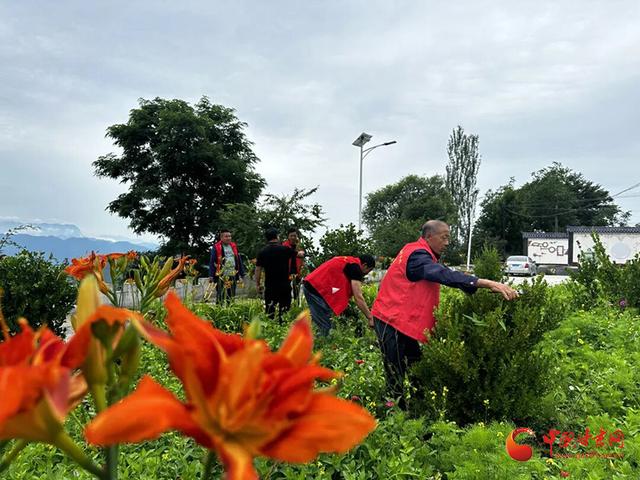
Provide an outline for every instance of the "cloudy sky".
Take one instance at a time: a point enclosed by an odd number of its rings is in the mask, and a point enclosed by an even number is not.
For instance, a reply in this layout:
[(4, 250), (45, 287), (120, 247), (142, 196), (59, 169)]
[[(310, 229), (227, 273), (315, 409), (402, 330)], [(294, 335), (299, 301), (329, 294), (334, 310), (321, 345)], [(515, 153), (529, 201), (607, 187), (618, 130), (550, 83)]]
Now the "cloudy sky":
[[(106, 205), (127, 187), (94, 176), (91, 164), (98, 156), (115, 150), (104, 136), (107, 125), (124, 122), (139, 98), (180, 98), (192, 102), (207, 94), (213, 101), (236, 109), (261, 160), (258, 169), (274, 193), (289, 193), (295, 187), (320, 187), (315, 199), (324, 206), (331, 226), (357, 221), (358, 187), (358, 150), (350, 144), (363, 130), (373, 135), (373, 142), (397, 140), (397, 145), (376, 150), (365, 160), (364, 193), (413, 173), (423, 175), (445, 173), (447, 136), (457, 124), (480, 136), (481, 166), (478, 183), (482, 191), (504, 184), (512, 177), (522, 184), (532, 172), (558, 160), (615, 193), (640, 181), (640, 3), (636, 0), (517, 1), (473, 0), (452, 2), (402, 1), (144, 1), (83, 2), (78, 1), (0, 2), (0, 217), (77, 224), (86, 235), (132, 236), (126, 221), (105, 212)], [(640, 223), (640, 196), (620, 199), (621, 206), (633, 212), (632, 220)]]

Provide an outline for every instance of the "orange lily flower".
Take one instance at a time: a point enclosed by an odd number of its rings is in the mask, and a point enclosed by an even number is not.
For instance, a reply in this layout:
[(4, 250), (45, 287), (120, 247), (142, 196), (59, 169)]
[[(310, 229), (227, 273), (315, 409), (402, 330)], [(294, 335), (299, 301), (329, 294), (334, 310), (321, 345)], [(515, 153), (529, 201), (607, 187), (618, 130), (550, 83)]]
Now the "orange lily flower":
[[(96, 255), (94, 251), (91, 254), (85, 257), (72, 259), (72, 264), (65, 268), (65, 272), (79, 280), (81, 280), (89, 274), (93, 273), (98, 281), (98, 285), (101, 292), (106, 294), (109, 290), (104, 280), (102, 272), (106, 265), (108, 256), (104, 255)], [(125, 255), (123, 254), (111, 254), (114, 255)]]
[[(107, 381), (107, 369), (105, 364), (107, 353), (103, 342), (109, 341), (114, 351), (123, 334), (127, 321), (135, 319), (142, 320), (141, 314), (122, 308), (118, 308), (107, 305), (101, 305), (97, 290), (96, 280), (92, 277), (86, 277), (79, 286), (76, 314), (72, 319), (72, 326), (76, 332), (67, 346), (68, 355), (84, 358), (80, 366), (89, 385), (100, 384), (104, 385)], [(95, 332), (98, 323), (102, 324), (102, 332)]]
[(70, 352), (63, 341), (46, 328), (41, 328), (35, 333), (24, 319), (20, 320), (21, 332), (12, 337), (8, 337), (3, 319), (0, 314), (0, 322), (3, 326), (4, 340), (0, 345), (0, 435), (0, 440), (19, 438), (30, 441), (40, 441), (55, 444), (63, 432), (63, 423), (68, 412), (75, 407), (86, 393), (87, 387), (82, 376), (73, 373), (83, 360), (84, 352), (80, 349)]
[(172, 270), (163, 278), (160, 281), (157, 287), (156, 292), (156, 296), (159, 297), (163, 296), (168, 290), (172, 283), (179, 275), (182, 272), (189, 257), (187, 256), (182, 256), (178, 261), (178, 265)]
[(217, 453), (225, 466), (228, 480), (249, 480), (258, 478), (253, 465), (254, 456), (263, 456), (282, 461), (301, 463), (311, 461), (321, 452), (345, 452), (360, 442), (376, 425), (374, 418), (363, 408), (351, 402), (336, 398), (331, 389), (314, 390), (314, 381), (335, 379), (339, 374), (318, 365), (318, 356), (312, 356), (313, 339), (308, 314), (301, 314), (278, 352), (271, 352), (264, 341), (221, 332), (197, 317), (182, 305), (176, 295), (170, 293), (165, 303), (168, 310), (167, 322), (171, 335), (146, 322), (134, 320), (143, 336), (167, 352), (172, 370), (182, 382), (186, 396), (184, 403), (148, 376), (143, 377), (135, 392), (99, 415), (86, 427), (85, 436), (91, 444), (105, 445), (154, 439), (167, 430), (177, 430)]

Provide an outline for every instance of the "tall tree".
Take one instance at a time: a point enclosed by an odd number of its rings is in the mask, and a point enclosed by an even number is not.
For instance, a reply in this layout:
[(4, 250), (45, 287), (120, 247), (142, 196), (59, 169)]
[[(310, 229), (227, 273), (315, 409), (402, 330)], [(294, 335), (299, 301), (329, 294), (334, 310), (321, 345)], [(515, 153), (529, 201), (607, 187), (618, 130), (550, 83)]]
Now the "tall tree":
[(562, 231), (569, 225), (600, 226), (625, 225), (629, 217), (629, 212), (622, 211), (615, 203), (610, 193), (601, 186), (585, 178), (581, 173), (575, 172), (556, 162), (552, 165), (532, 173), (532, 179), (519, 188), (514, 188), (514, 180), (495, 191), (489, 191), (482, 202), (482, 212), (478, 219), (475, 238), (480, 243), (494, 243), (506, 254), (522, 253), (523, 245), (521, 233), (525, 231), (543, 231), (547, 232)]
[(128, 185), (129, 190), (116, 198), (107, 207), (109, 211), (129, 220), (130, 227), (137, 233), (150, 233), (159, 235), (163, 241), (162, 251), (169, 254), (184, 253), (197, 254), (206, 249), (208, 239), (219, 226), (220, 215), (225, 205), (240, 202), (254, 204), (265, 185), (265, 181), (253, 168), (258, 161), (244, 132), (246, 125), (237, 118), (233, 109), (211, 103), (207, 97), (203, 98), (193, 106), (183, 100), (167, 100), (159, 98), (139, 101), (139, 107), (130, 111), (128, 123), (109, 126), (106, 133), (122, 151), (120, 155), (112, 153), (99, 157), (93, 164), (97, 176), (115, 179)]
[(223, 225), (231, 230), (240, 250), (250, 257), (254, 257), (265, 244), (263, 234), (267, 227), (277, 227), (283, 239), (286, 235), (288, 229), (294, 227), (298, 230), (303, 241), (310, 239), (316, 228), (324, 224), (325, 220), (322, 208), (319, 203), (308, 203), (306, 200), (317, 191), (317, 187), (309, 189), (301, 189), (295, 188), (292, 194), (277, 195), (273, 194), (266, 194), (259, 205), (235, 204), (228, 205), (223, 212), (221, 219)]
[(447, 189), (451, 195), (457, 207), (458, 215), (458, 225), (453, 227), (454, 234), (463, 245), (467, 245), (479, 191), (476, 186), (477, 182), (477, 176), (481, 161), (478, 149), (479, 137), (475, 135), (467, 135), (461, 126), (457, 126), (450, 135), (447, 147), (449, 162), (446, 168), (446, 175), (445, 180)]
[(363, 210), (363, 219), (375, 243), (376, 253), (387, 256), (395, 256), (400, 248), (406, 243), (414, 241), (418, 238), (421, 225), (428, 219), (440, 219), (449, 223), (455, 223), (457, 216), (457, 210), (441, 176), (423, 177), (415, 175), (410, 175), (395, 183), (384, 187), (367, 195), (366, 204)]

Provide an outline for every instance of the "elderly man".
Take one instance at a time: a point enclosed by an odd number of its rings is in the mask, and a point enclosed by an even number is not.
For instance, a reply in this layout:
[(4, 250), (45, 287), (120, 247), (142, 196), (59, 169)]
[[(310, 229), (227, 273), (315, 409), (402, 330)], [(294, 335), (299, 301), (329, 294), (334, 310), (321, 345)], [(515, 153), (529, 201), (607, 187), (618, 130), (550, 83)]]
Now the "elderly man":
[(439, 303), (440, 284), (460, 289), (468, 293), (473, 293), (479, 288), (486, 288), (501, 295), (507, 300), (512, 300), (517, 297), (517, 292), (508, 285), (454, 271), (439, 263), (440, 256), (450, 242), (450, 228), (444, 221), (430, 220), (423, 225), (420, 238), (415, 242), (405, 245), (398, 254), (381, 282), (379, 292), (372, 308), (375, 329), (383, 356), (388, 392), (394, 398), (400, 397), (402, 406), (403, 392), (402, 385), (407, 368), (420, 359), (420, 344), (428, 341), (424, 332), (432, 330), (435, 324), (434, 310)]

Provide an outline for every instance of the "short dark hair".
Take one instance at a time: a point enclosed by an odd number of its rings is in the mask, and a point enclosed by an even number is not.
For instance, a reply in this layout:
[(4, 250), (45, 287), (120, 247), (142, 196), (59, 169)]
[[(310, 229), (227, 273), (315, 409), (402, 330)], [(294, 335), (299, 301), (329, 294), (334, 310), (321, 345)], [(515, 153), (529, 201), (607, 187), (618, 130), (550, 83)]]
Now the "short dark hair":
[(231, 233), (231, 231), (230, 230), (226, 228), (222, 228), (219, 233), (219, 235), (222, 235), (224, 233)]
[(298, 231), (297, 228), (293, 227), (292, 227), (288, 229), (287, 234), (288, 235), (292, 233), (296, 233), (297, 235)]
[(360, 255), (358, 258), (360, 259), (361, 263), (365, 264), (373, 269), (374, 267), (375, 269), (375, 259), (372, 255), (366, 254), (364, 255)]
[(278, 237), (279, 232), (277, 228), (273, 227), (270, 227), (265, 230), (265, 237), (267, 241), (269, 241), (277, 239)]

